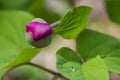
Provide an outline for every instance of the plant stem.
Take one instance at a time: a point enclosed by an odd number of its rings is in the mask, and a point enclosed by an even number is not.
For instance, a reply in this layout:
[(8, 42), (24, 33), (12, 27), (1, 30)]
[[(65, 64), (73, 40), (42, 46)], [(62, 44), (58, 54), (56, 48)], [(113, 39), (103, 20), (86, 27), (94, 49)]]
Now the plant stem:
[(27, 65), (30, 65), (41, 69), (45, 71), (54, 75), (58, 73), (56, 72), (55, 72), (46, 68), (43, 67), (33, 63), (27, 63)]
[[(4, 80), (6, 79), (4, 78), (9, 72), (17, 67), (24, 65), (28, 65), (36, 67), (45, 71), (55, 76), (56, 78), (56, 80), (57, 80), (58, 76), (60, 78), (66, 79), (64, 80), (69, 80), (67, 78), (61, 75), (61, 74), (48, 69), (36, 64), (32, 63), (25, 63), (15, 66), (8, 70), (2, 78)], [(55, 80), (55, 78), (52, 79)]]
[(41, 69), (45, 71), (54, 75), (53, 80), (57, 80), (59, 76), (61, 78), (62, 78), (66, 80), (69, 80), (67, 78), (63, 76), (59, 73), (53, 71), (43, 67), (39, 65), (37, 65), (33, 63), (27, 63), (27, 65), (30, 65)]
[(59, 19), (58, 21), (56, 21), (49, 25), (53, 28), (60, 24), (60, 23)]

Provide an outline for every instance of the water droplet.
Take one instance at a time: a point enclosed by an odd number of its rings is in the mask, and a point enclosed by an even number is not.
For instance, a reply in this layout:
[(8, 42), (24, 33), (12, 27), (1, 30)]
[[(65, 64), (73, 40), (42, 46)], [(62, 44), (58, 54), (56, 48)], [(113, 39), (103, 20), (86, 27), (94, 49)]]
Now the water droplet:
[(70, 69), (71, 71), (75, 71), (77, 70), (73, 67), (71, 67)]

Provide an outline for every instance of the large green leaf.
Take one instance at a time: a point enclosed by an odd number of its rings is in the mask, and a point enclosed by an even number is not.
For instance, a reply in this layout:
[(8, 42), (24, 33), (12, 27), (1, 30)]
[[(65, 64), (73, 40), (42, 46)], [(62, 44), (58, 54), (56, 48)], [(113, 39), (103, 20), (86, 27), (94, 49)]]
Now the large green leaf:
[(120, 24), (120, 0), (104, 0), (106, 5), (106, 9), (109, 16), (111, 20), (115, 22)]
[(0, 70), (0, 80), (2, 80), (3, 76), (3, 74), (5, 74), (7, 70), (3, 69), (4, 70)]
[(37, 49), (35, 48), (33, 49), (26, 40), (24, 34), (25, 36), (25, 25), (33, 19), (33, 18), (34, 17), (29, 14), (25, 12), (17, 11), (0, 11), (0, 25), (1, 23), (0, 28), (0, 70), (4, 68), (9, 68), (23, 63), (30, 62), (30, 61), (40, 50), (41, 49)]
[(103, 59), (105, 62), (109, 70), (109, 71), (113, 72), (118, 73), (120, 74), (120, 67), (119, 69), (120, 63), (120, 40), (117, 39), (113, 37), (94, 31), (90, 30), (85, 30), (82, 32), (81, 33), (77, 39), (77, 45), (78, 51), (79, 51), (81, 56), (86, 60), (88, 60), (97, 56), (98, 55), (100, 55)]
[(88, 18), (89, 15), (92, 10), (92, 8), (84, 6), (80, 6), (82, 7), (78, 7), (74, 9), (69, 11), (63, 18), (61, 21), (60, 25), (54, 29), (54, 32), (59, 34), (63, 37), (67, 39), (74, 38), (76, 38), (81, 31), (85, 28), (86, 24), (87, 24)]
[(103, 60), (98, 56), (97, 57), (90, 60), (83, 64), (82, 67), (83, 72), (86, 79), (87, 80), (109, 80), (109, 74), (106, 66)]
[(16, 65), (20, 65), (21, 64), (30, 62), (38, 53), (40, 50), (39, 48), (32, 48), (34, 49), (30, 48), (27, 48), (23, 49), (19, 55), (14, 59), (16, 60), (14, 60), (9, 64), (5, 67), (11, 67)]
[[(6, 63), (8, 64), (4, 63), (6, 64), (3, 63), (0, 67), (0, 80), (2, 80), (3, 76), (4, 78), (3, 74), (7, 74), (6, 73), (10, 68), (18, 66), (25, 63), (29, 63), (38, 53), (40, 50), (41, 49), (33, 48), (35, 49), (30, 48), (26, 48), (26, 49), (21, 50), (21, 52), (18, 56), (13, 58), (14, 60), (9, 62)], [(16, 59), (14, 59), (14, 58), (15, 58)]]
[(68, 48), (60, 48), (62, 49), (58, 50), (57, 55), (57, 68), (60, 73), (67, 78), (71, 80), (85, 80), (83, 74), (81, 66), (80, 59), (77, 55), (76, 52), (75, 52), (72, 50)]

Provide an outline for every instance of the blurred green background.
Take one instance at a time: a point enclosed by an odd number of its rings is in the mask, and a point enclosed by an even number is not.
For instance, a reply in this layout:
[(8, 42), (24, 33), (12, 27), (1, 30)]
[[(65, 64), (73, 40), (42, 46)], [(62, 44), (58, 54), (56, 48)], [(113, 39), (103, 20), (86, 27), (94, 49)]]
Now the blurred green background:
[(72, 7), (73, 4), (69, 1), (71, 0), (0, 0), (0, 9), (3, 10), (21, 10), (26, 11), (31, 14), (35, 16), (35, 17), (39, 17), (44, 19), (48, 22), (51, 23), (55, 21), (60, 19), (63, 14)]

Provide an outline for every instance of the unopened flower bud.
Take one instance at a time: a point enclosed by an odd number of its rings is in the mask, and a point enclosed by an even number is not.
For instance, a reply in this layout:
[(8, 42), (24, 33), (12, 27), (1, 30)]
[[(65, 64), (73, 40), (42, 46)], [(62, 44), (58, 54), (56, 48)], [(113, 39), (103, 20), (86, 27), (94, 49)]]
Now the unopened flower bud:
[(32, 45), (35, 47), (40, 48), (44, 47), (48, 45), (49, 45), (49, 42), (50, 44), (52, 37), (51, 39), (52, 30), (51, 26), (46, 22), (42, 20), (37, 18), (38, 19), (35, 19), (30, 23), (26, 25), (26, 38), (30, 43)]

